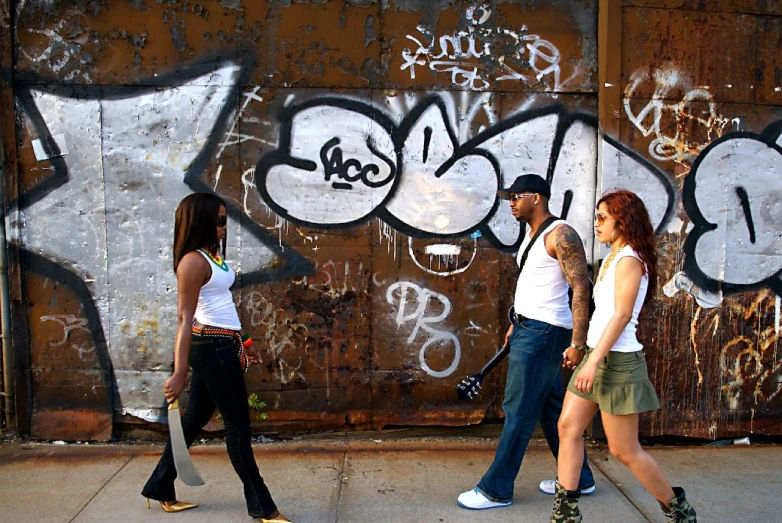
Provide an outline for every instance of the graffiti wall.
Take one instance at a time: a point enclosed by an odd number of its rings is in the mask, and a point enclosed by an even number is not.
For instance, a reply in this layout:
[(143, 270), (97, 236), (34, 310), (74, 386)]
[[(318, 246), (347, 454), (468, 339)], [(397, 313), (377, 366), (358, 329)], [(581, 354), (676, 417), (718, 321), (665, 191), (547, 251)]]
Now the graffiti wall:
[[(176, 315), (176, 282), (172, 267), (173, 217), (178, 202), (190, 192), (215, 192), (228, 204), (228, 261), (240, 274), (233, 291), (245, 329), (261, 344), (264, 361), (246, 374), (249, 389), (270, 405), (263, 430), (286, 432), (411, 425), (464, 425), (500, 419), (504, 367), (488, 378), (479, 401), (460, 403), (454, 386), (493, 356), (504, 334), (516, 276), (514, 254), (525, 231), (495, 192), (523, 173), (541, 173), (552, 183), (551, 211), (567, 219), (581, 235), (593, 269), (607, 253), (591, 231), (595, 200), (606, 189), (627, 188), (643, 196), (658, 235), (662, 280), (643, 316), (641, 336), (664, 408), (643, 418), (642, 433), (713, 438), (741, 433), (782, 434), (782, 351), (778, 351), (782, 286), (782, 62), (776, 50), (782, 43), (782, 10), (773, 6), (736, 12), (731, 3), (708, 12), (635, 1), (622, 6), (622, 49), (599, 51), (598, 2), (531, 1), (517, 2), (325, 0), (317, 2), (161, 1), (55, 3), (31, 0), (6, 3), (14, 55), (3, 63), (4, 93), (12, 102), (1, 118), (5, 157), (6, 235), (10, 251), (18, 427), (40, 438), (105, 439), (130, 427), (152, 427), (164, 417), (163, 382), (171, 372)], [(599, 77), (598, 56), (619, 65), (620, 86)], [(619, 111), (603, 110), (597, 94), (616, 87)]]

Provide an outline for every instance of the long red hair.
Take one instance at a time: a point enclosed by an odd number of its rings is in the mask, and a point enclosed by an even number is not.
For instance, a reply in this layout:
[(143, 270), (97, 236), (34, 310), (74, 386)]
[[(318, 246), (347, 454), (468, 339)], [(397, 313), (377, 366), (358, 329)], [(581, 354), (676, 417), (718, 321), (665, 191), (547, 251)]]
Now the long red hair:
[(603, 195), (597, 203), (597, 207), (604, 202), (610, 215), (615, 219), (623, 234), (626, 241), (636, 252), (644, 264), (649, 280), (648, 290), (644, 301), (648, 301), (656, 288), (657, 278), (657, 255), (655, 244), (654, 231), (646, 207), (638, 195), (630, 191), (624, 190), (615, 190)]

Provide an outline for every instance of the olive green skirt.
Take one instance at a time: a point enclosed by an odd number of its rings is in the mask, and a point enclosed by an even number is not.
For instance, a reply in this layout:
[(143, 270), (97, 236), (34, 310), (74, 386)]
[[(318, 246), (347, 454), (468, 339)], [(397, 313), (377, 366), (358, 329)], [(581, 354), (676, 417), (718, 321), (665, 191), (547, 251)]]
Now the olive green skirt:
[(575, 388), (575, 378), (592, 351), (591, 347), (586, 352), (584, 358), (575, 370), (566, 390), (589, 401), (596, 403), (603, 412), (614, 415), (625, 415), (650, 411), (658, 409), (660, 405), (658, 397), (648, 377), (647, 365), (642, 350), (628, 353), (616, 352), (611, 352), (600, 361), (591, 390), (587, 393), (582, 393)]

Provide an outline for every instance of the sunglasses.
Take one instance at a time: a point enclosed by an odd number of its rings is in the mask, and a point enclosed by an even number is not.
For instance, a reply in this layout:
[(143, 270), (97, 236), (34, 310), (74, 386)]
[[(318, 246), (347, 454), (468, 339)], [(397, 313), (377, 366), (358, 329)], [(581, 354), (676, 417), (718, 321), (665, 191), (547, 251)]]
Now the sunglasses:
[(511, 195), (509, 199), (512, 203), (520, 199), (528, 197), (532, 197), (536, 195), (533, 193), (516, 193)]
[(225, 227), (227, 224), (227, 215), (218, 215), (216, 221), (217, 227)]
[(603, 213), (596, 213), (594, 218), (594, 222), (598, 225), (603, 225), (603, 224), (607, 218), (607, 215)]

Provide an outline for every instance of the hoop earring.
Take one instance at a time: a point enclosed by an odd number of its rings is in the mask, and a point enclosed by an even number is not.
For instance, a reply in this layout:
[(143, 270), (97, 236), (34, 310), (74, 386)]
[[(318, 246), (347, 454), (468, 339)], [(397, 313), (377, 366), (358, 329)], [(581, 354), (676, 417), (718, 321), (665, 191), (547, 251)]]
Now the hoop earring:
[(616, 230), (615, 227), (612, 231), (611, 237), (610, 241), (613, 242), (614, 240), (614, 235)]

